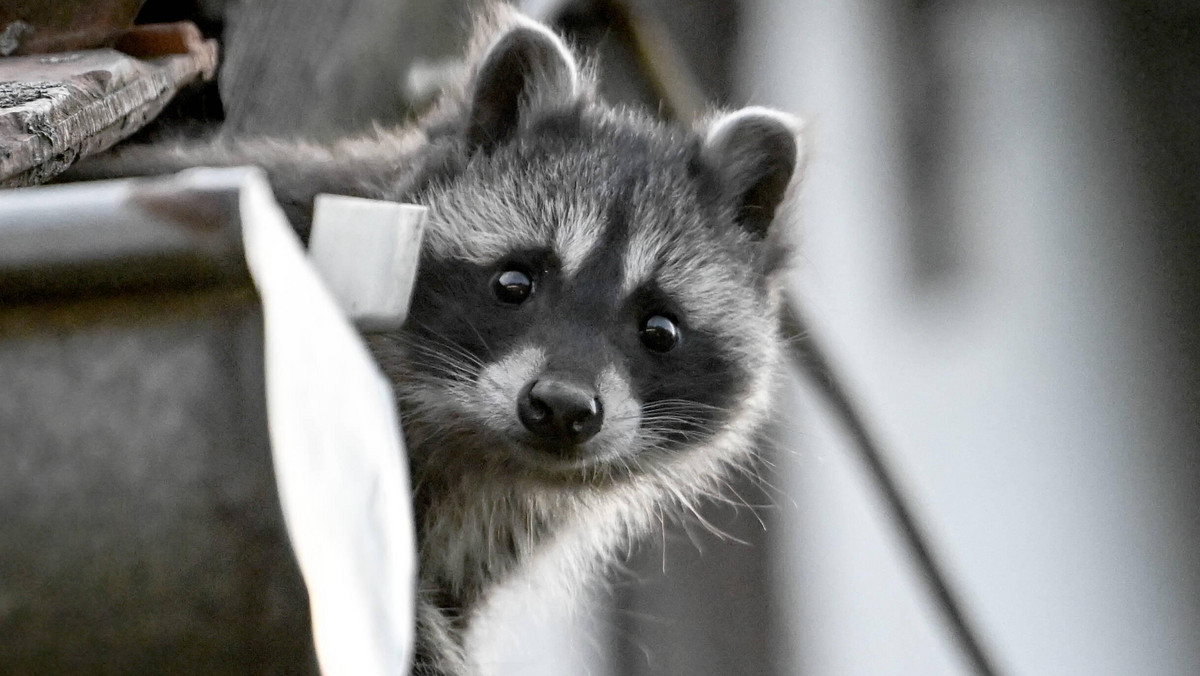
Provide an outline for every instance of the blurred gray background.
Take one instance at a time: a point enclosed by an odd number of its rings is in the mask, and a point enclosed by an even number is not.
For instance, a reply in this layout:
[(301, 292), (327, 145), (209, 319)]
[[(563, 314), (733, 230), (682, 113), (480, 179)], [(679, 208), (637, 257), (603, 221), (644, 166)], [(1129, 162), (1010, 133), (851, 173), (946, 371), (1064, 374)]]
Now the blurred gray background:
[[(1200, 4), (1182, 0), (1052, 3), (1030, 0), (745, 0), (632, 0), (626, 3), (524, 3), (601, 56), (607, 95), (685, 117), (695, 96), (723, 105), (768, 104), (806, 117), (810, 162), (797, 216), (800, 247), (794, 289), (888, 450), (902, 489), (1001, 674), (1192, 676), (1200, 671), (1200, 118)], [(875, 490), (838, 428), (809, 389), (794, 380), (787, 385), (775, 448), (765, 449), (760, 481), (735, 481), (734, 505), (713, 505), (705, 517), (728, 535), (717, 537), (693, 521), (666, 529), (627, 561), (611, 590), (554, 604), (536, 592), (511, 591), (480, 641), (488, 670), (498, 675), (969, 675)], [(189, 12), (227, 40), (218, 106), (209, 91), (185, 100), (174, 120), (224, 122), (227, 130), (335, 134), (373, 120), (401, 120), (418, 98), (406, 88), (411, 65), (434, 66), (457, 49), (465, 3), (377, 0), (313, 3), (306, 13), (281, 0), (242, 4), (200, 0), (191, 6), (151, 1), (144, 12), (152, 19)], [(630, 35), (630, 17), (665, 58), (679, 57), (686, 75), (664, 82), (646, 74), (646, 48)]]

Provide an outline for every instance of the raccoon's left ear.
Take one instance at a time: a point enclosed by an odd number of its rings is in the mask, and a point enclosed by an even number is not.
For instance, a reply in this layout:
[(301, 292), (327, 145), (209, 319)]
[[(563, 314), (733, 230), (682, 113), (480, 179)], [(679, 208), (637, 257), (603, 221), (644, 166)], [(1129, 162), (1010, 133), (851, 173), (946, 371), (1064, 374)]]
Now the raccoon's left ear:
[(766, 108), (750, 107), (720, 117), (710, 125), (704, 141), (703, 160), (717, 175), (722, 187), (723, 198), (732, 203), (736, 211), (737, 222), (757, 239), (765, 239), (778, 209), (797, 174), (801, 155), (800, 138), (801, 123), (791, 115)]
[(480, 61), (473, 80), (466, 140), (471, 148), (488, 151), (512, 136), (519, 128), (521, 115), (527, 111), (558, 108), (572, 104), (580, 98), (580, 71), (574, 56), (561, 39), (545, 26), (521, 16), (516, 24), (495, 40)]

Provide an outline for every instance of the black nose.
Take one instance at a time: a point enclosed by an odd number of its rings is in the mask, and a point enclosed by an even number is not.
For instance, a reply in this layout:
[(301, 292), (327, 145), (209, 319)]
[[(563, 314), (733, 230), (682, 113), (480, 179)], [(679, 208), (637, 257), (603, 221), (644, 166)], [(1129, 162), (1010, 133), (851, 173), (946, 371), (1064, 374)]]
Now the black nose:
[(603, 408), (594, 388), (575, 379), (555, 374), (545, 374), (525, 385), (518, 398), (518, 416), (524, 426), (542, 441), (555, 444), (580, 444), (593, 436), (600, 430), (603, 420)]

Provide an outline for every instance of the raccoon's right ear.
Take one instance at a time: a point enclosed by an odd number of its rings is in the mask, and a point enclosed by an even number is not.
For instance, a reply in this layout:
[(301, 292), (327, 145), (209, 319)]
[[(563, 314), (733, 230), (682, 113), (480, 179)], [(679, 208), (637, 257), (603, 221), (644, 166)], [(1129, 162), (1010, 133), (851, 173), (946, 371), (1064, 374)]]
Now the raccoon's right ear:
[(791, 115), (766, 108), (749, 107), (719, 118), (710, 125), (703, 144), (703, 160), (719, 177), (723, 197), (734, 207), (738, 224), (759, 240), (766, 238), (778, 210), (799, 173), (801, 157), (800, 135), (801, 123)]
[(580, 74), (576, 60), (562, 40), (545, 26), (528, 19), (523, 19), (492, 43), (478, 66), (473, 80), (466, 139), (470, 148), (488, 151), (512, 136), (519, 127), (522, 114), (528, 111), (561, 108), (575, 103), (580, 97)]

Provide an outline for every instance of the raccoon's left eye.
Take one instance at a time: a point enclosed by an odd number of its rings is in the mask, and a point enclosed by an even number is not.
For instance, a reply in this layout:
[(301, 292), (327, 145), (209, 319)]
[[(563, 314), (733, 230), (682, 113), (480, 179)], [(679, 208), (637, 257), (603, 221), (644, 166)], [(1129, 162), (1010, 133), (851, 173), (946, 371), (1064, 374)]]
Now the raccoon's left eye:
[(679, 344), (681, 337), (681, 332), (675, 321), (663, 315), (652, 315), (643, 322), (640, 332), (640, 340), (646, 348), (655, 352), (664, 353), (673, 349)]
[(510, 304), (519, 304), (524, 302), (531, 294), (534, 288), (533, 280), (527, 273), (522, 270), (514, 268), (509, 268), (498, 273), (492, 280), (492, 290), (498, 300)]

